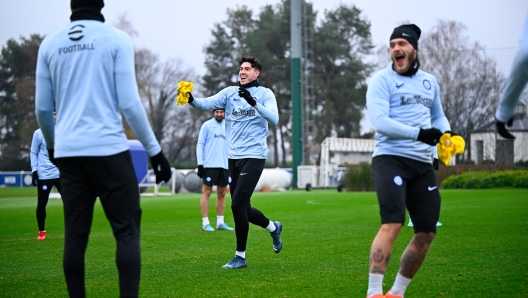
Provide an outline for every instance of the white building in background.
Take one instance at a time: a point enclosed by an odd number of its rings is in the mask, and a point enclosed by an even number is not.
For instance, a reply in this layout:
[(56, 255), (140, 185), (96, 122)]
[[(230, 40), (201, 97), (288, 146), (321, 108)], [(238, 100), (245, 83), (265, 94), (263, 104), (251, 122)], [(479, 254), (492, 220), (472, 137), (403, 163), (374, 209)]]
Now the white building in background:
[(319, 167), (312, 165), (302, 165), (297, 168), (298, 174), (297, 187), (302, 188), (306, 187), (307, 191), (313, 187), (325, 188), (338, 183), (337, 179), (345, 169), (338, 166), (365, 164), (370, 164), (372, 159), (372, 155), (375, 147), (376, 139), (335, 138), (327, 136), (321, 144), (321, 155)]
[(496, 133), (495, 122), (491, 122), (470, 132), (470, 143), (471, 159), (477, 164), (481, 164), (487, 161), (494, 162), (498, 160), (500, 164), (509, 165), (522, 161), (528, 161), (528, 116), (526, 104), (519, 101), (516, 107), (513, 123), (511, 127), (506, 127), (510, 133), (516, 137), (514, 141), (505, 139)]
[(341, 138), (326, 138), (321, 145), (321, 166), (326, 161), (331, 164), (341, 165), (370, 164), (372, 160), (372, 155), (374, 151), (376, 143), (375, 139), (342, 138)]

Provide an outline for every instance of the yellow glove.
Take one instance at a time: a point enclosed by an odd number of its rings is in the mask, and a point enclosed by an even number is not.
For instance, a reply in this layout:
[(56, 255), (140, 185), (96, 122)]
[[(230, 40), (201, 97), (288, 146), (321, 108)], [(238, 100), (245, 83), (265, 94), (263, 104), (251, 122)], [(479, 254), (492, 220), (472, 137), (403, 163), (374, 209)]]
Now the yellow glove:
[(451, 157), (455, 155), (464, 153), (465, 147), (465, 142), (463, 138), (459, 135), (451, 136), (451, 133), (445, 133), (440, 137), (440, 141), (437, 145), (437, 151), (439, 159), (446, 165), (450, 164)]
[(183, 105), (187, 103), (188, 103), (189, 98), (189, 94), (192, 90), (194, 86), (195, 85), (191, 82), (180, 81), (178, 84), (177, 91), (176, 105)]

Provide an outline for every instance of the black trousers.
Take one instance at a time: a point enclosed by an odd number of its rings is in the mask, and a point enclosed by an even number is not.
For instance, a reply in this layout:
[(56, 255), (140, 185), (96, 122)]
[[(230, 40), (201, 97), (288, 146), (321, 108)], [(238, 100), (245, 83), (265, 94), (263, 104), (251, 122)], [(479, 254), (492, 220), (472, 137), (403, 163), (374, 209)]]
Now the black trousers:
[(245, 159), (229, 159), (228, 163), (229, 167), (229, 173), (231, 178), (230, 187), (230, 192), (232, 200), (231, 207), (234, 219), (235, 227), (235, 232), (237, 240), (237, 251), (245, 251), (246, 247), (249, 229), (249, 223), (257, 225), (263, 228), (267, 227), (269, 223), (269, 219), (259, 210), (251, 206), (250, 200), (264, 168), (265, 163), (265, 159), (253, 159), (247, 158)]
[(106, 216), (110, 223), (116, 242), (116, 261), (119, 277), (120, 297), (138, 297), (140, 274), (140, 221), (141, 215), (139, 191), (136, 177), (129, 150), (115, 155), (100, 157), (81, 157), (61, 158), (55, 159), (61, 174), (61, 182), (63, 190), (63, 196), (65, 227), (65, 240), (63, 262), (63, 267), (68, 290), (70, 297), (85, 297), (85, 270), (84, 259), (93, 217), (94, 205), (97, 197), (99, 197)]
[(44, 231), (45, 229), (46, 211), (46, 207), (49, 200), (49, 196), (52, 188), (54, 185), (62, 196), (62, 193), (60, 179), (58, 178), (54, 179), (37, 179), (37, 187), (38, 199), (36, 211), (36, 215), (39, 231)]

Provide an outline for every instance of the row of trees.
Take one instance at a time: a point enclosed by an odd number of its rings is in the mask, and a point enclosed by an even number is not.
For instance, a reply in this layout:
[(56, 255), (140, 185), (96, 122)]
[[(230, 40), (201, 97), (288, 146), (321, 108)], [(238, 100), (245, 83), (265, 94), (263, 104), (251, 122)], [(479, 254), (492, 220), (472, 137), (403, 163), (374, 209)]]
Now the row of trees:
[(12, 39), (8, 40), (7, 45), (2, 48), (0, 59), (0, 171), (13, 170), (29, 169), (29, 154), (33, 132), (38, 127), (34, 110), (35, 86), (35, 78), (36, 62), (38, 50), (43, 37), (38, 35), (32, 35), (28, 38), (21, 38), (20, 43)]
[[(171, 162), (195, 161), (195, 145), (200, 125), (212, 114), (187, 107), (175, 106), (174, 101), (177, 83), (181, 80), (192, 81), (198, 85), (194, 95), (210, 96), (223, 88), (238, 83), (238, 66), (235, 61), (242, 55), (254, 55), (260, 59), (264, 66), (260, 79), (261, 85), (272, 89), (277, 98), (280, 118), (278, 126), (270, 128), (269, 146), (273, 149), (275, 166), (285, 166), (291, 136), (290, 63), (290, 0), (284, 0), (275, 6), (265, 5), (257, 15), (245, 6), (227, 10), (227, 20), (213, 25), (211, 42), (204, 48), (206, 75), (199, 77), (179, 59), (163, 61), (148, 48), (136, 48), (136, 72), (139, 91), (155, 134)], [(374, 71), (390, 63), (387, 45), (381, 46), (377, 51), (378, 63), (371, 63), (373, 48), (370, 33), (370, 23), (356, 6), (342, 4), (334, 9), (326, 11), (320, 19), (310, 3), (306, 4), (307, 28), (303, 33), (312, 32), (314, 41), (310, 61), (314, 87), (315, 107), (313, 113), (316, 124), (315, 142), (320, 143), (326, 136), (359, 137), (362, 112), (365, 106), (366, 80)], [(496, 69), (495, 63), (478, 43), (470, 44), (464, 34), (464, 24), (439, 20), (439, 24), (421, 38), (419, 55), (423, 69), (436, 75), (441, 85), (444, 109), (453, 129), (466, 138), (473, 127), (477, 127), (492, 119), (494, 106), (504, 79)], [(34, 88), (37, 51), (43, 36), (32, 35), (19, 41), (12, 39), (2, 49), (0, 59), (0, 171), (29, 169), (29, 149), (33, 132), (37, 127), (34, 111)], [(134, 37), (138, 34), (123, 15), (115, 25)], [(133, 134), (125, 123), (126, 135), (133, 139)]]

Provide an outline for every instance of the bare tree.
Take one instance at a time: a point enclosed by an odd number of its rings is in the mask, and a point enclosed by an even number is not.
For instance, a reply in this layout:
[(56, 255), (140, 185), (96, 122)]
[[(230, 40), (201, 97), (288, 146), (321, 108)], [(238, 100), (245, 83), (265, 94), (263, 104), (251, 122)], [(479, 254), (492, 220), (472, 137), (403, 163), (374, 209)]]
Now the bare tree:
[(485, 50), (478, 42), (471, 44), (468, 37), (463, 34), (467, 27), (460, 22), (440, 20), (436, 26), (420, 42), (420, 59), (422, 69), (435, 75), (441, 88), (442, 103), (444, 111), (450, 123), (453, 130), (467, 139), (472, 128), (483, 126), (493, 119), (494, 110), (505, 78), (498, 70), (496, 60), (486, 55)]
[[(194, 147), (189, 147), (190, 142), (195, 145), (201, 121), (204, 117), (188, 108), (175, 107), (176, 90), (179, 80), (197, 82), (198, 78), (193, 69), (185, 67), (182, 59), (172, 59), (164, 62), (153, 52), (145, 48), (135, 48), (135, 63), (136, 77), (139, 93), (145, 108), (155, 136), (162, 145), (170, 161), (181, 160), (188, 160), (194, 152)], [(115, 26), (128, 33), (133, 37), (139, 36), (125, 15), (120, 15)], [(125, 128), (129, 137), (134, 136), (126, 123)]]
[(124, 14), (119, 15), (116, 22), (114, 24), (115, 27), (120, 29), (124, 31), (132, 37), (133, 39), (138, 37), (139, 33), (134, 29), (131, 22), (128, 18), (127, 13), (122, 13)]
[(136, 74), (139, 92), (145, 106), (153, 129), (157, 139), (162, 142), (164, 135), (164, 130), (168, 128), (169, 115), (178, 116), (179, 114), (171, 113), (171, 109), (175, 109), (175, 102), (177, 85), (180, 80), (193, 81), (197, 81), (193, 69), (184, 69), (182, 60), (176, 59), (163, 62), (159, 60), (158, 56), (146, 49), (136, 50)]
[(169, 160), (173, 160), (183, 162), (196, 162), (196, 146), (199, 130), (204, 121), (212, 117), (211, 111), (201, 111), (187, 105), (183, 106), (179, 106), (172, 110), (168, 118), (167, 126), (170, 128), (165, 130), (163, 146)]

